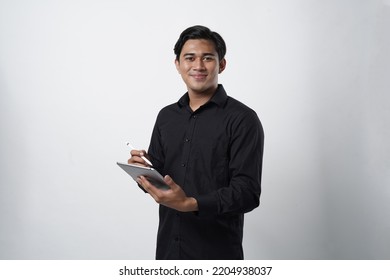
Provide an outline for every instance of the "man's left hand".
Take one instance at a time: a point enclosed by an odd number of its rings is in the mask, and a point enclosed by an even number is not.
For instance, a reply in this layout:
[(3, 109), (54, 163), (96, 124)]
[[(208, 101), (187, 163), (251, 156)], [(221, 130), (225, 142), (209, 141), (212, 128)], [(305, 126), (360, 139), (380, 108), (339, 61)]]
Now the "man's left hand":
[(170, 188), (169, 190), (162, 190), (158, 188), (149, 182), (146, 177), (142, 176), (138, 178), (137, 182), (153, 197), (156, 202), (167, 207), (183, 212), (197, 211), (198, 207), (196, 199), (192, 197), (188, 197), (180, 186), (175, 183), (171, 177), (167, 175), (163, 179)]

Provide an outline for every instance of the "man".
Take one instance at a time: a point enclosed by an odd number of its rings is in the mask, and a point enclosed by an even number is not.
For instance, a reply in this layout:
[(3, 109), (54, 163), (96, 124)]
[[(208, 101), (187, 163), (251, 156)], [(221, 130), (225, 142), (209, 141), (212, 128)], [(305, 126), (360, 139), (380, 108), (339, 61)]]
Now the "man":
[(167, 174), (164, 179), (171, 189), (167, 191), (158, 189), (144, 177), (140, 177), (137, 182), (160, 204), (159, 215), (160, 220), (158, 229), (156, 259), (243, 259), (242, 245), (244, 213), (251, 211), (258, 206), (261, 189), (261, 179), (264, 136), (262, 126), (255, 112), (243, 104), (227, 95), (222, 85), (218, 85), (218, 75), (223, 72), (226, 66), (225, 54), (226, 50), (225, 42), (219, 34), (201, 26), (194, 26), (183, 31), (174, 48), (176, 56), (175, 63), (177, 69), (187, 87), (188, 92), (177, 102), (162, 109), (157, 118), (148, 152), (132, 150), (128, 163), (147, 165), (141, 156), (147, 156), (155, 168), (163, 175)]

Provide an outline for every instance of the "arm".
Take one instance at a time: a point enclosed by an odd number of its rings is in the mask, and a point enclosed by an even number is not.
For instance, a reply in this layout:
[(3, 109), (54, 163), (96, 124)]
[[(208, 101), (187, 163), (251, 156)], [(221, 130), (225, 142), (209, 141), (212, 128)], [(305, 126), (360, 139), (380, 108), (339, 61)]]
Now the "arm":
[(234, 213), (243, 213), (251, 211), (259, 205), (259, 201), (261, 189), (262, 164), (264, 140), (264, 134), (262, 126), (256, 114), (254, 112), (244, 115), (236, 120), (232, 126), (229, 153), (229, 180), (226, 186), (222, 186), (216, 190), (206, 194), (196, 196), (195, 199), (197, 200), (199, 209), (199, 215), (203, 216)]

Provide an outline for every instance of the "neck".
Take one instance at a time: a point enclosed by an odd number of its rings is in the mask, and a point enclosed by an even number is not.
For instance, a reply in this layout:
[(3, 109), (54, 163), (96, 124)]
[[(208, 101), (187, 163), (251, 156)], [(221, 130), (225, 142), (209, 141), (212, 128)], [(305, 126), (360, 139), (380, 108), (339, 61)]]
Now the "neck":
[(200, 107), (208, 102), (214, 94), (216, 90), (217, 86), (216, 88), (209, 90), (206, 92), (202, 92), (188, 91), (189, 97), (189, 104), (192, 110), (195, 111)]

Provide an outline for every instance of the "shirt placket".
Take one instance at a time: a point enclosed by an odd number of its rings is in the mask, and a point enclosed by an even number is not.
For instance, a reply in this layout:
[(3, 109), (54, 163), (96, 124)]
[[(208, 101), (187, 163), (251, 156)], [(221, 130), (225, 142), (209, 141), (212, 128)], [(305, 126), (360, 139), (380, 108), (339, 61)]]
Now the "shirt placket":
[[(183, 168), (184, 180), (183, 179), (184, 185), (182, 186), (185, 191), (186, 187), (186, 180), (188, 168), (190, 167), (189, 164), (191, 149), (192, 141), (196, 125), (198, 118), (198, 114), (193, 113), (189, 118), (187, 127), (185, 135), (183, 140), (184, 142), (182, 153), (181, 164), (180, 168)], [(175, 215), (176, 223), (175, 222), (176, 233), (173, 238), (174, 238), (174, 243), (175, 251), (180, 255), (180, 247), (181, 247), (180, 243), (183, 242), (182, 233), (180, 226), (181, 224), (181, 213), (177, 212)]]
[(185, 136), (183, 140), (184, 141), (182, 157), (181, 164), (181, 168), (183, 168), (184, 178), (184, 183), (183, 187), (185, 191), (185, 189), (187, 173), (188, 173), (188, 168), (190, 168), (189, 163), (192, 145), (192, 142), (194, 134), (197, 121), (198, 121), (199, 115), (198, 113), (194, 113), (190, 116), (188, 126), (186, 130)]

